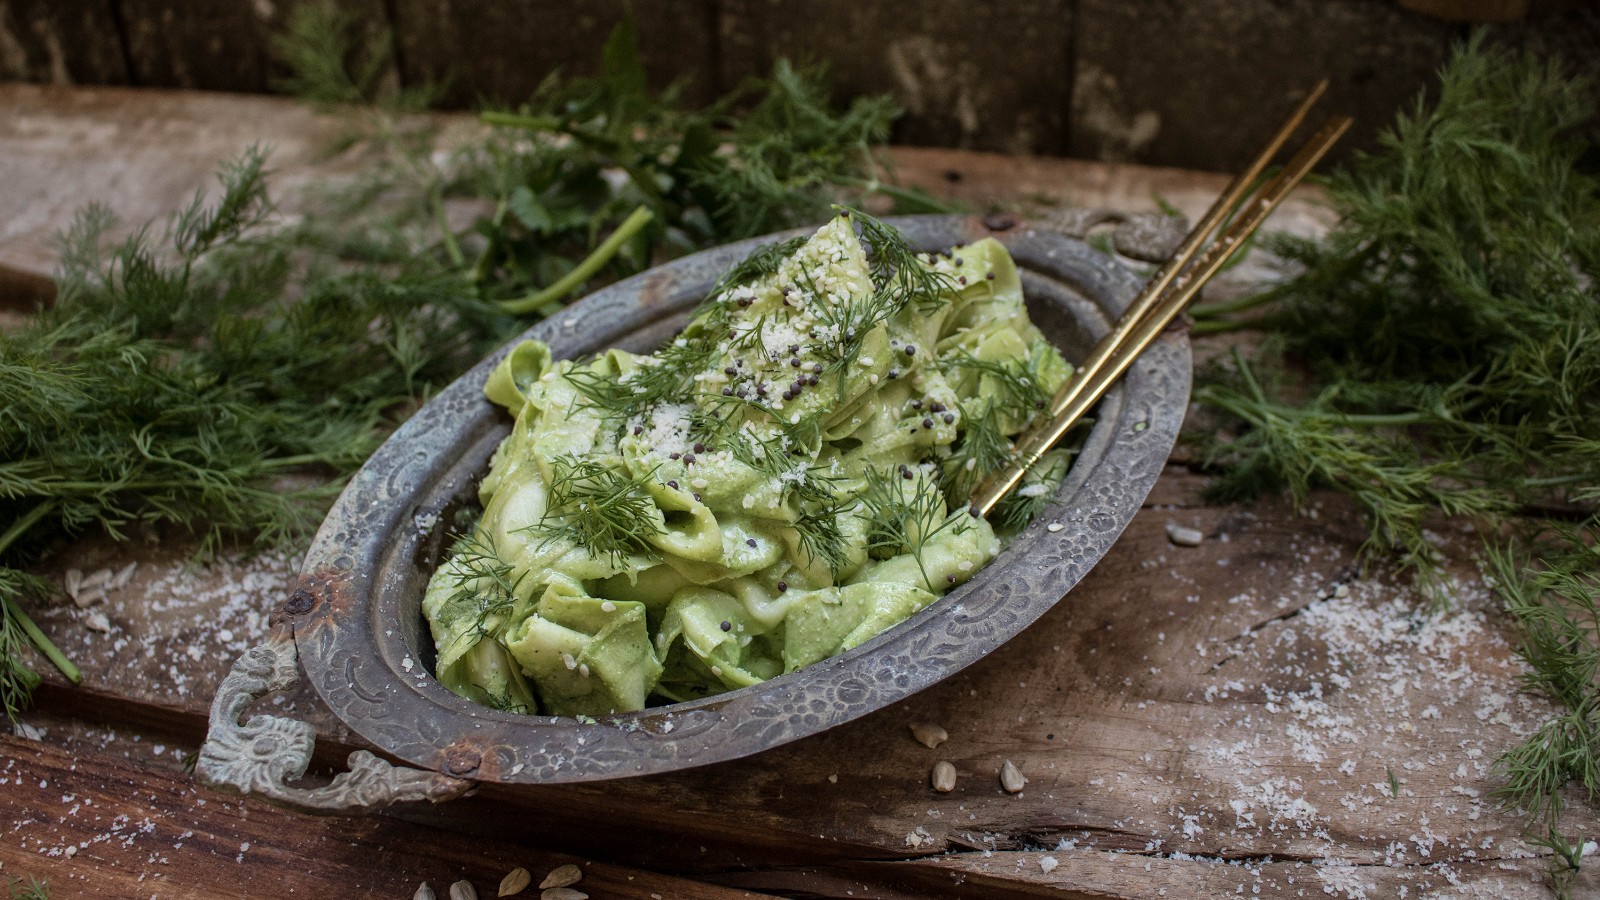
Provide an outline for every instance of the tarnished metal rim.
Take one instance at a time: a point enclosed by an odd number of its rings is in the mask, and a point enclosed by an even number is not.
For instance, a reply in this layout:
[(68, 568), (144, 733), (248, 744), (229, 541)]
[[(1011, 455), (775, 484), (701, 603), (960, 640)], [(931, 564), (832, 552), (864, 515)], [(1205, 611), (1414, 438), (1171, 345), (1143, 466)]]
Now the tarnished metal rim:
[[(1078, 460), (1043, 516), (974, 579), (873, 641), (796, 673), (717, 697), (589, 722), (497, 712), (455, 696), (430, 677), (433, 649), (419, 610), (424, 585), (442, 555), (454, 512), (475, 497), (476, 483), (509, 423), (481, 394), (482, 384), (511, 345), (491, 355), (427, 404), (392, 436), (358, 473), (333, 507), (306, 557), (296, 591), (285, 608), (309, 679), (339, 719), (378, 748), (407, 762), (457, 777), (509, 783), (576, 782), (667, 771), (737, 758), (837, 726), (927, 688), (991, 652), (1046, 612), (1102, 557), (1142, 504), (1177, 439), (1190, 388), (1190, 356), (1185, 336), (1171, 333), (1148, 349), (1104, 401)], [(1017, 259), (1034, 320), (1073, 358), (1081, 357), (1138, 290), (1139, 280), (1108, 257), (1080, 243), (1008, 218), (925, 217), (891, 219), (919, 249), (941, 249), (991, 235), (1005, 243)], [(547, 341), (558, 358), (582, 356), (616, 345), (646, 351), (672, 333), (726, 267), (780, 234), (685, 257), (605, 289), (524, 333)]]

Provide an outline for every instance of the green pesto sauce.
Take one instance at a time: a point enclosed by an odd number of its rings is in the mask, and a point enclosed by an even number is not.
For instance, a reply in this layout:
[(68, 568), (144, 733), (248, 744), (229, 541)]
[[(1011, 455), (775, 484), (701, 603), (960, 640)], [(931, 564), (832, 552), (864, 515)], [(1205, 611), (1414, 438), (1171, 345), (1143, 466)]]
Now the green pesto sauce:
[[(655, 702), (685, 700), (751, 685), (850, 649), (900, 622), (974, 574), (1000, 551), (1000, 539), (987, 521), (966, 512), (966, 499), (981, 476), (1004, 463), (1014, 437), (1071, 370), (1028, 319), (1015, 266), (1003, 246), (989, 238), (937, 256), (911, 253), (891, 230), (862, 214), (841, 214), (805, 240), (767, 248), (728, 275), (673, 342), (649, 357), (613, 350), (585, 362), (554, 361), (542, 342), (524, 341), (492, 374), (485, 393), (517, 417), (479, 491), (484, 514), (430, 581), (423, 605), (438, 649), (438, 677), (450, 690), (496, 708), (572, 716), (631, 711)], [(1039, 468), (1048, 483), (1066, 470), (1059, 460)], [(1040, 497), (1054, 484), (1038, 483), (1022, 493)]]

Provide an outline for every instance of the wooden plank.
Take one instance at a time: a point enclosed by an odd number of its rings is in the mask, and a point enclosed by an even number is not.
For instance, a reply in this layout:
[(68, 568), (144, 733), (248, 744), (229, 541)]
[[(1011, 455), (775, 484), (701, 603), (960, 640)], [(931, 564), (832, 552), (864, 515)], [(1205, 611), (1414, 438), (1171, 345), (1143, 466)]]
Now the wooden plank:
[[(1141, 900), (1154, 897), (1212, 900), (1241, 897), (1284, 898), (1316, 898), (1477, 897), (1518, 900), (1550, 897), (1542, 859), (1496, 858), (1387, 865), (1354, 865), (1306, 860), (1231, 860), (1169, 857), (1157, 854), (1109, 854), (1097, 851), (1072, 849), (948, 857), (922, 861), (914, 866), (931, 891), (958, 880), (969, 887), (994, 892), (985, 896), (1051, 898), (1055, 900)], [(1600, 887), (1600, 880), (1587, 877), (1574, 888), (1574, 898)], [(911, 868), (897, 862), (891, 867)]]
[(44, 744), (0, 734), (0, 828), (9, 838), (0, 842), (0, 875), (48, 879), (54, 900), (78, 897), (183, 897), (198, 900), (242, 897), (407, 898), (426, 880), (442, 898), (457, 879), (472, 881), (481, 897), (494, 897), (502, 877), (518, 865), (529, 870), (535, 886), (555, 867), (574, 863), (584, 872), (579, 887), (595, 897), (658, 900), (669, 897), (732, 900), (770, 895), (662, 875), (480, 837), (469, 837), (386, 818), (320, 818), (297, 815), (257, 801), (223, 796), (198, 788), (187, 779), (92, 752), (69, 753)]
[(164, 218), (187, 203), (196, 191), (214, 190), (216, 167), (256, 144), (268, 148), (274, 198), (293, 200), (297, 190), (309, 181), (345, 170), (338, 160), (328, 160), (326, 150), (346, 127), (338, 118), (289, 100), (208, 93), (102, 88), (65, 88), (25, 85), (0, 85), (0, 109), (7, 125), (0, 134), (0, 236), (0, 271), (36, 281), (50, 277), (59, 256), (53, 240), (90, 201), (104, 204), (129, 228)]
[[(484, 100), (512, 105), (525, 101), (548, 75), (557, 70), (569, 75), (598, 75), (603, 45), (624, 13), (624, 0), (603, 0), (575, 5), (557, 0), (520, 0), (510, 3), (499, 0), (393, 0), (405, 83), (446, 83), (445, 103), (457, 107), (473, 106)], [(707, 0), (671, 3), (634, 3), (632, 9), (642, 62), (653, 86), (659, 89), (683, 79), (688, 81), (688, 100), (704, 103), (722, 92), (717, 79), (713, 3)]]
[(79, 0), (65, 4), (52, 0), (9, 0), (0, 6), (0, 81), (14, 80), (61, 85), (82, 84), (127, 84), (129, 75), (112, 0)]
[(264, 17), (277, 7), (273, 4), (238, 3), (227, 0), (119, 0), (133, 83), (173, 88), (260, 92), (268, 89), (267, 73), (268, 59), (267, 37), (269, 24)]
[(889, 92), (908, 112), (896, 129), (896, 143), (1041, 154), (1061, 153), (1066, 149), (1071, 77), (1070, 49), (1076, 5), (1065, 0), (1040, 0), (975, 6), (955, 0), (925, 0), (912, 4), (850, 3), (831, 0), (729, 0), (721, 6), (722, 78), (728, 86), (748, 76), (767, 74), (778, 57), (826, 62), (831, 72), (836, 95), (844, 98)]
[[(1100, 567), (1038, 624), (965, 673), (860, 722), (739, 762), (657, 778), (551, 789), (486, 788), (476, 797), (404, 814), (454, 831), (597, 856), (622, 864), (749, 886), (800, 885), (820, 896), (927, 896), (1008, 896), (1070, 890), (1118, 897), (1101, 883), (1176, 891), (1233, 877), (1155, 863), (1199, 855), (1257, 867), (1267, 858), (1312, 867), (1319, 859), (1366, 870), (1421, 873), (1442, 861), (1458, 872), (1537, 850), (1521, 841), (1522, 818), (1493, 804), (1493, 760), (1551, 710), (1543, 701), (1519, 693), (1511, 630), (1472, 567), (1472, 540), (1445, 527), (1439, 540), (1459, 584), (1457, 607), (1432, 618), (1405, 589), (1353, 566), (1362, 531), (1347, 504), (1323, 497), (1304, 516), (1274, 502), (1247, 508), (1206, 506), (1197, 498), (1204, 479), (1170, 466), (1145, 508)], [(70, 567), (89, 573), (139, 562), (128, 583), (85, 611), (60, 598), (32, 612), (86, 670), (87, 688), (51, 687), (31, 724), (76, 751), (128, 756), (139, 772), (170, 772), (199, 739), (210, 693), (235, 654), (261, 636), (265, 613), (279, 603), (292, 559), (257, 558), (192, 571), (184, 545), (88, 542), (62, 547), (40, 569), (60, 585)], [(32, 97), (34, 160), (8, 171), (75, 189), (111, 158), (130, 157), (121, 179), (176, 169), (161, 189), (132, 193), (149, 204), (187, 195), (231, 143), (267, 132), (293, 151), (281, 175), (304, 184), (323, 170), (311, 162), (326, 120), (282, 101), (154, 92), (70, 92), (58, 95), (6, 87), (0, 97)], [(1215, 178), (1149, 169), (902, 151), (903, 169), (1006, 205), (1005, 178), (1019, 191), (1067, 185), (1083, 203), (1133, 203), (1157, 185), (1181, 206), (1208, 201)], [(1040, 883), (989, 865), (999, 855), (1060, 846), (1108, 861), (1106, 872), (1058, 854), (1062, 883)], [(74, 146), (44, 133), (61, 126), (85, 136), (80, 164), (51, 167), (42, 148)], [(285, 701), (330, 740), (349, 739), (311, 697)], [(927, 787), (927, 769), (942, 756), (962, 773), (955, 792), (938, 796)], [(911, 740), (910, 722), (939, 721), (952, 737), (935, 752)], [(994, 773), (1010, 758), (1031, 780), (1017, 796), (1001, 792)], [(1174, 547), (1165, 536), (1168, 522), (1200, 528), (1207, 539), (1197, 548)], [(63, 716), (92, 719), (103, 743), (61, 722)], [(1571, 834), (1593, 815), (1571, 794)], [(1004, 857), (1028, 873), (1043, 857)], [(105, 633), (90, 627), (93, 613), (105, 615)]]
[(1071, 156), (1230, 171), (1241, 169), (1310, 87), (1325, 76), (1333, 82), (1321, 109), (1354, 115), (1356, 127), (1334, 152), (1334, 160), (1370, 143), (1432, 78), (1461, 28), (1385, 4), (1350, 0), (1237, 0), (1214, 4), (1131, 4), (1110, 0), (1080, 0), (1075, 45), (1070, 143), (1066, 153)]
[[(0, 131), (0, 181), (10, 188), (0, 194), (0, 274), (25, 283), (31, 296), (48, 293), (48, 280), (58, 257), (52, 239), (90, 201), (105, 203), (128, 227), (163, 217), (214, 185), (216, 167), (256, 144), (269, 148), (273, 197), (286, 212), (294, 212), (304, 190), (349, 172), (356, 163), (348, 157), (329, 158), (327, 148), (350, 127), (343, 119), (285, 99), (195, 92), (107, 89), (60, 90), (26, 85), (0, 85), (0, 109), (12, 127)], [(892, 173), (906, 184), (983, 209), (1006, 208), (1045, 215), (1057, 206), (1102, 206), (1129, 211), (1155, 211), (1158, 198), (1197, 219), (1226, 182), (1226, 176), (1182, 170), (1040, 157), (1018, 158), (989, 153), (898, 147), (887, 154)], [(1272, 226), (1310, 234), (1331, 220), (1312, 192), (1303, 190), (1274, 216)], [(17, 307), (18, 288), (0, 295)], [(441, 121), (465, 125), (468, 117), (443, 117)], [(1261, 274), (1245, 268), (1234, 275)]]
[[(1271, 503), (1248, 509), (1171, 505), (1186, 493), (1168, 486), (1078, 589), (1039, 623), (982, 662), (938, 686), (848, 726), (741, 761), (667, 776), (576, 787), (485, 790), (481, 796), (416, 813), (460, 831), (489, 828), (546, 846), (593, 847), (626, 823), (656, 838), (612, 851), (629, 864), (693, 874), (733, 866), (919, 857), (946, 852), (1012, 850), (1063, 843), (1117, 853), (1175, 852), (1232, 859), (1266, 857), (1397, 865), (1537, 851), (1521, 841), (1522, 821), (1493, 804), (1493, 760), (1550, 710), (1543, 701), (1516, 693), (1521, 664), (1460, 539), (1446, 547), (1460, 581), (1458, 608), (1434, 619), (1423, 616), (1420, 601), (1397, 586), (1356, 574), (1353, 553), (1362, 532), (1349, 510), (1330, 497), (1312, 519)], [(255, 636), (254, 619), (281, 599), (281, 575), (238, 569), (218, 581), (233, 587), (213, 593), (204, 574), (182, 598), (172, 595), (184, 577), (175, 560), (142, 563), (134, 580), (95, 609), (110, 621), (107, 636), (85, 631), (89, 613), (63, 604), (33, 611), (43, 627), (83, 664), (88, 686), (199, 726), (209, 692), (233, 652)], [(940, 757), (952, 761), (962, 776), (948, 796), (929, 791), (926, 773)], [(952, 737), (935, 752), (911, 740), (910, 723), (940, 722)], [(1018, 764), (1031, 782), (1020, 796), (1001, 792), (996, 775), (1006, 758)], [(1165, 536), (1168, 522), (1199, 528), (1208, 538), (1199, 548), (1173, 547)], [(61, 554), (42, 570), (56, 580), (68, 564), (96, 565), (100, 558)], [(1389, 772), (1398, 780), (1400, 796), (1387, 797)], [(1169, 469), (1167, 482), (1198, 479)]]

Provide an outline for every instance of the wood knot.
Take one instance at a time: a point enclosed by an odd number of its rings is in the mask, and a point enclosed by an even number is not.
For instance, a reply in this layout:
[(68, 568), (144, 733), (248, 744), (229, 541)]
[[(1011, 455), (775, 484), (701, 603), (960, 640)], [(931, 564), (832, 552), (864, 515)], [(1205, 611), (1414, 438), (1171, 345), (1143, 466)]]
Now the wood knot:
[(476, 771), (481, 763), (481, 754), (472, 748), (456, 747), (447, 751), (444, 762), (444, 769), (447, 774), (459, 777), (468, 775)]
[(1008, 213), (990, 213), (982, 219), (984, 226), (991, 231), (1007, 231), (1017, 226), (1018, 220), (1016, 216)]
[(309, 591), (302, 589), (297, 589), (291, 595), (283, 607), (283, 614), (290, 616), (298, 616), (310, 611), (315, 602), (315, 598)]

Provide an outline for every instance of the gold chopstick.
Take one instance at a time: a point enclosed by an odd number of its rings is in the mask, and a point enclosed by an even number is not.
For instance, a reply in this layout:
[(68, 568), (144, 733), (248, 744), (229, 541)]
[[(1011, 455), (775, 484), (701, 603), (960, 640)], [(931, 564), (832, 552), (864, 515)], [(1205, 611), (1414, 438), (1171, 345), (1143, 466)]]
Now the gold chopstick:
[[(978, 486), (972, 508), (985, 517), (1020, 482), (1027, 471), (1080, 419), (1150, 343), (1154, 341), (1208, 281), (1349, 128), (1353, 120), (1343, 116), (1331, 117), (1276, 175), (1252, 195), (1249, 190), (1325, 90), (1327, 81), (1318, 84), (1246, 170), (1237, 176), (1187, 237), (1171, 260), (1159, 270), (1050, 402), (1051, 419), (1022, 436), (1010, 464)], [(1201, 250), (1207, 238), (1234, 209), (1238, 213), (1210, 245)]]

